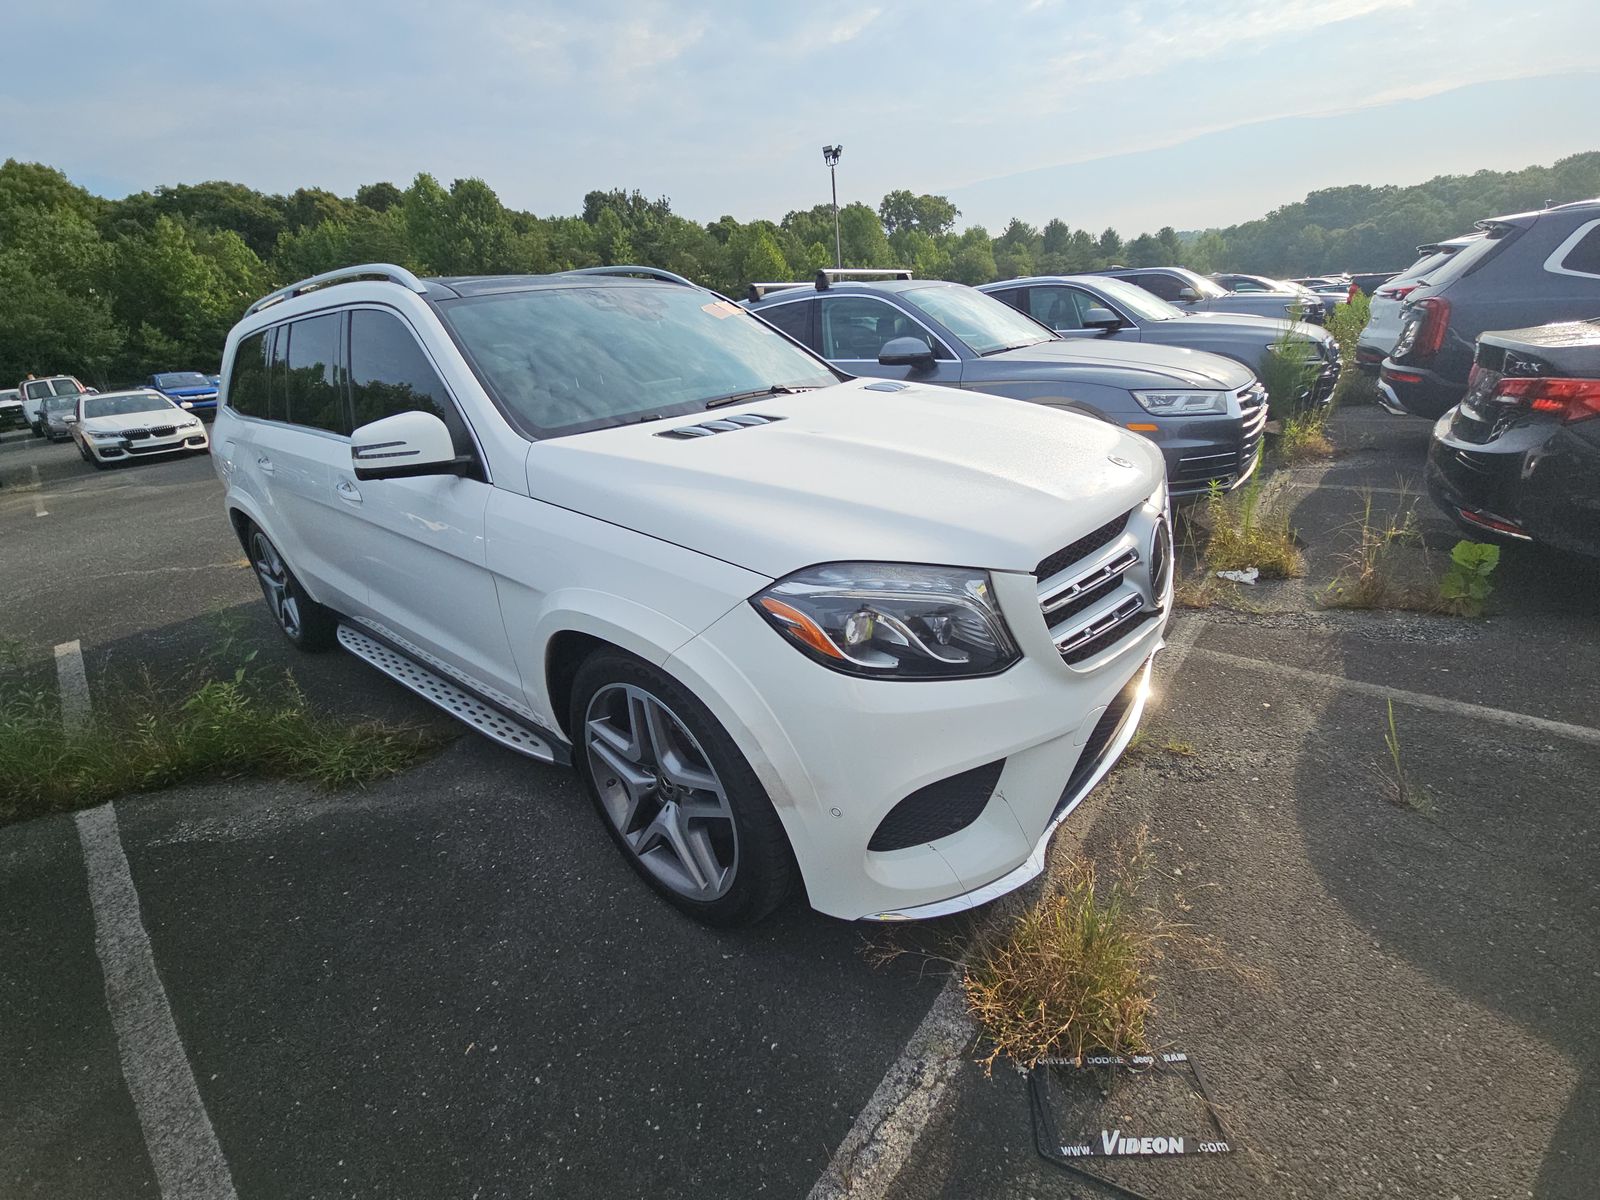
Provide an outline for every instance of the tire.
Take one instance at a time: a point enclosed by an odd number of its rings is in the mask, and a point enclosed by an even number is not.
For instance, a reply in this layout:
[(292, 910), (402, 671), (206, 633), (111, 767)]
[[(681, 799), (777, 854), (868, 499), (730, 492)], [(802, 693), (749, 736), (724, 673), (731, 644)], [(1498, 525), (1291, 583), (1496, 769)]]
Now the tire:
[(751, 925), (770, 914), (789, 896), (798, 873), (784, 829), (760, 781), (724, 728), (688, 689), (658, 668), (622, 651), (596, 651), (581, 666), (574, 680), (569, 727), (574, 735), (574, 765), (609, 834), (639, 875), (669, 903), (704, 923), (722, 927)]
[(277, 549), (260, 528), (251, 524), (246, 541), (248, 558), (255, 572), (274, 622), (289, 642), (300, 650), (313, 653), (327, 651), (337, 644), (338, 617), (336, 613), (312, 600), (297, 580)]

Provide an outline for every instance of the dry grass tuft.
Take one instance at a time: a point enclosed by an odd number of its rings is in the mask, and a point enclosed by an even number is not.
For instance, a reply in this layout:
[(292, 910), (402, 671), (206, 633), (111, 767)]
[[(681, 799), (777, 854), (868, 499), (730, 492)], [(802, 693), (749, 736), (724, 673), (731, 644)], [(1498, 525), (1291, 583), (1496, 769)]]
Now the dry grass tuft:
[(1262, 578), (1294, 578), (1305, 574), (1305, 564), (1290, 526), (1287, 490), (1282, 480), (1266, 485), (1259, 474), (1231, 495), (1214, 489), (1205, 502), (1210, 529), (1203, 560), (1211, 571), (1258, 568)]
[(1283, 465), (1292, 466), (1329, 459), (1337, 452), (1327, 433), (1329, 410), (1301, 414), (1285, 422), (1277, 441), (1276, 456)]
[(1107, 878), (1100, 878), (1092, 861), (1075, 861), (1057, 887), (996, 934), (974, 947), (964, 971), (963, 986), (969, 1010), (984, 1030), (990, 1049), (983, 1063), (988, 1068), (1002, 1055), (1030, 1067), (1046, 1056), (1078, 1058), (1091, 1053), (1137, 1054), (1149, 1048), (1146, 1025), (1154, 1010), (1153, 968), (1160, 955), (1163, 936), (1159, 916), (1139, 898), (1150, 867), (1149, 836), (1141, 827), (1115, 855)]

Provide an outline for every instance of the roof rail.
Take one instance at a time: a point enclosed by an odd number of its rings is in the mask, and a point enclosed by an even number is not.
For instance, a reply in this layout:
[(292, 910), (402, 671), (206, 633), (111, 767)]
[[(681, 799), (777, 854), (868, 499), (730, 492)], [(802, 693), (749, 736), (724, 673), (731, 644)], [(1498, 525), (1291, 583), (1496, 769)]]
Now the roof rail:
[(818, 290), (827, 290), (835, 279), (845, 279), (875, 277), (886, 277), (899, 280), (909, 280), (913, 278), (912, 271), (906, 268), (866, 269), (822, 268), (816, 273), (815, 285)]
[(799, 288), (808, 288), (814, 286), (809, 280), (799, 282), (756, 282), (749, 285), (747, 296), (749, 301), (758, 301), (764, 298), (768, 293)]
[(671, 282), (699, 289), (702, 287), (681, 275), (659, 268), (640, 265), (609, 265), (569, 270), (561, 273), (572, 275), (604, 275), (626, 277), (640, 276), (666, 282)]
[(248, 316), (287, 299), (327, 286), (364, 279), (380, 279), (399, 284), (418, 294), (426, 294), (427, 288), (416, 275), (404, 268), (393, 264), (369, 263), (333, 270), (300, 281), (262, 297), (249, 306), (243, 315)]

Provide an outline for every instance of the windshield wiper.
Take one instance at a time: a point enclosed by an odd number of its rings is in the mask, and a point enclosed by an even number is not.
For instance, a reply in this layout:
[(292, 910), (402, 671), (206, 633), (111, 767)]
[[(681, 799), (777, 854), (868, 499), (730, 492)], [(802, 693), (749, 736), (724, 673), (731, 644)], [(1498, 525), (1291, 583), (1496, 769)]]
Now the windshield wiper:
[(1052, 340), (1049, 338), (1040, 338), (1039, 340), (1000, 346), (988, 351), (981, 352), (978, 357), (986, 357), (1013, 350), (1040, 344)]
[(750, 390), (713, 398), (705, 402), (704, 408), (708, 410), (746, 401), (777, 395), (797, 394), (817, 389), (814, 385), (798, 386), (776, 384), (765, 388)]

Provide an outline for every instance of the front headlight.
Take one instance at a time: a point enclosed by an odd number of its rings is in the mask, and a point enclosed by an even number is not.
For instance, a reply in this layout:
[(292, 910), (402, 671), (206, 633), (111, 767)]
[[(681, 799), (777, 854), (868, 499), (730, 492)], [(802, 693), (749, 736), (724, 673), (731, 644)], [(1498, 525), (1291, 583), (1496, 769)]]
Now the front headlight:
[(848, 562), (809, 567), (778, 581), (750, 600), (758, 612), (794, 646), (819, 663), (847, 674), (888, 679), (931, 679), (995, 674), (1010, 667), (1021, 656), (996, 602), (989, 574), (984, 570), (907, 564)]
[(121, 440), (122, 434), (118, 431), (99, 431), (91, 430), (87, 432), (89, 436), (98, 440), (103, 440), (112, 441)]
[(202, 426), (202, 421), (197, 418), (191, 418), (179, 424), (179, 428), (187, 429), (192, 428), (198, 428)]
[(1289, 341), (1276, 340), (1268, 345), (1268, 350), (1281, 357), (1301, 360), (1308, 363), (1322, 362), (1326, 357), (1319, 343), (1309, 339)]
[(1223, 391), (1193, 390), (1172, 391), (1135, 391), (1131, 394), (1143, 408), (1154, 415), (1168, 416), (1191, 415), (1219, 415), (1226, 414), (1228, 393)]

